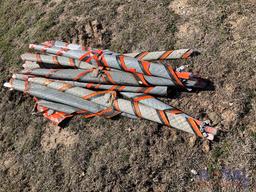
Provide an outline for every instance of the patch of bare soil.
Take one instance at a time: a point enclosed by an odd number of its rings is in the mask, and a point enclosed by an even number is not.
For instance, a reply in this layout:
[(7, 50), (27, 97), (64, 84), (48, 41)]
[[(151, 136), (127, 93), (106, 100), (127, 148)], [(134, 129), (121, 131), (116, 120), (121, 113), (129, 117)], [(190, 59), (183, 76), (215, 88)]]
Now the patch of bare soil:
[(88, 46), (104, 48), (108, 48), (114, 51), (127, 52), (142, 50), (160, 50), (178, 48), (196, 48), (202, 54), (188, 61), (178, 61), (189, 65), (189, 69), (195, 73), (214, 82), (215, 90), (177, 94), (175, 98), (161, 98), (166, 102), (198, 118), (208, 118), (214, 126), (219, 127), (220, 133), (218, 140), (212, 142), (199, 140), (187, 134), (148, 121), (123, 118), (112, 120), (97, 118), (86, 120), (78, 117), (72, 120), (64, 130), (51, 126), (42, 117), (31, 114), (33, 104), (32, 99), (28, 96), (1, 88), (0, 93), (0, 191), (256, 191), (256, 163), (256, 106), (256, 26), (255, 15), (256, 5), (253, 0), (215, 1), (196, 0), (122, 1), (109, 0), (81, 1), (28, 1), (2, 0), (0, 8), (0, 58), (1, 84), (15, 71), (19, 70), (21, 65), (18, 55), (26, 51), (29, 43), (55, 39), (78, 43)]
[(42, 149), (44, 152), (48, 152), (53, 149), (56, 149), (58, 145), (63, 145), (66, 147), (72, 147), (74, 144), (78, 142), (78, 136), (74, 134), (75, 133), (66, 130), (54, 125), (48, 125), (45, 129), (41, 139), (41, 143)]

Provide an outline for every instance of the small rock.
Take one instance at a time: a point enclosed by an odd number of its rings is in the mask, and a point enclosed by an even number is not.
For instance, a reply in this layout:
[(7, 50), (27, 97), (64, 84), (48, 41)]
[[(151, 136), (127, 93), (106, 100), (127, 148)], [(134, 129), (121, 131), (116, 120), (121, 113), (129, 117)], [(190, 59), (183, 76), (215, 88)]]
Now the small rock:
[(217, 124), (220, 123), (221, 119), (219, 115), (215, 112), (210, 112), (208, 115), (209, 119), (211, 120), (213, 124)]
[(12, 177), (16, 176), (19, 172), (19, 168), (16, 166), (14, 166), (10, 168), (9, 171), (10, 176)]
[(189, 146), (192, 147), (195, 145), (197, 137), (195, 136), (191, 136), (189, 139)]
[(196, 170), (192, 169), (191, 172), (192, 174), (197, 175), (198, 174)]
[(83, 177), (85, 176), (85, 172), (82, 172), (80, 176)]
[(125, 129), (129, 132), (132, 132), (133, 130), (133, 129), (129, 127), (130, 128)]
[(171, 133), (171, 137), (173, 142), (177, 141), (178, 137), (177, 132), (175, 129), (172, 129)]
[(209, 140), (205, 140), (203, 143), (202, 147), (202, 151), (205, 153), (208, 153), (210, 150), (210, 144)]
[(236, 120), (237, 116), (237, 114), (232, 110), (226, 109), (228, 110), (226, 110), (221, 114), (221, 118), (223, 119), (226, 124), (228, 124)]
[(122, 5), (117, 8), (117, 13), (120, 14), (124, 12), (125, 5)]

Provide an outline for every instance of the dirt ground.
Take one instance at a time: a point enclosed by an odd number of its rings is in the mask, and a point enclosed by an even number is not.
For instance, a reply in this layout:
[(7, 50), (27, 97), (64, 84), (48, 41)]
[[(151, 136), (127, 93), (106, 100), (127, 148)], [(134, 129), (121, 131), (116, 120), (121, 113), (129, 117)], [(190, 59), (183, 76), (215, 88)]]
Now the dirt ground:
[(68, 1), (54, 0), (0, 0), (0, 58), (1, 84), (10, 78), (10, 74), (21, 69), (20, 54), (28, 50), (28, 44), (53, 39), (82, 44), (93, 47), (108, 48), (114, 51), (128, 52), (142, 50), (160, 50), (178, 48), (194, 48), (200, 51), (201, 55), (188, 61), (191, 71), (212, 81), (216, 90), (191, 93), (180, 93), (176, 98), (162, 99), (196, 117), (208, 116), (214, 126), (220, 129), (218, 140), (211, 142), (196, 139), (190, 135), (144, 120), (132, 120), (124, 117), (113, 120), (106, 120), (102, 118), (94, 118), (89, 120), (74, 118), (65, 129), (56, 128), (40, 116), (30, 114), (33, 107), (32, 98), (17, 92), (11, 92), (2, 87), (0, 93), (0, 191), (144, 191), (256, 191), (256, 50), (256, 0), (157, 0), (124, 1), (114, 0), (72, 0)]

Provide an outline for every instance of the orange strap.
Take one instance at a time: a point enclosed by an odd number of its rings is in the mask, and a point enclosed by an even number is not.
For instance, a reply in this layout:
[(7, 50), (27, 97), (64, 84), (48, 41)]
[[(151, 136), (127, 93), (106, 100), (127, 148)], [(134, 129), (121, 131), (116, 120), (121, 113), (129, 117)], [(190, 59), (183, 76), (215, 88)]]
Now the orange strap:
[(97, 116), (99, 116), (101, 111), (96, 113), (90, 113), (89, 111), (89, 114), (83, 116), (86, 118), (89, 118)]
[(81, 47), (81, 50), (85, 51), (87, 49), (83, 46), (79, 46)]
[(90, 70), (85, 70), (85, 71), (78, 74), (73, 80), (76, 81), (78, 80), (85, 75), (93, 71), (93, 69), (88, 69)]
[(100, 59), (102, 62), (104, 66), (105, 67), (109, 67), (109, 66), (103, 54), (102, 56), (101, 54)]
[(114, 108), (118, 111), (121, 111), (118, 103), (118, 100), (114, 100), (113, 104)]
[(89, 94), (82, 97), (83, 99), (87, 100), (92, 98), (93, 97), (100, 95), (98, 92), (94, 92), (94, 93)]
[(62, 56), (64, 54), (62, 53), (66, 51), (69, 50), (65, 48), (61, 48), (61, 49), (57, 51), (56, 55), (58, 56)]
[(50, 69), (49, 71), (45, 76), (45, 77), (49, 77), (53, 74), (59, 70), (60, 69)]
[(126, 86), (120, 86), (122, 87), (118, 88), (119, 93), (120, 92), (124, 89), (125, 89)]
[(176, 75), (180, 78), (185, 79), (189, 79), (191, 75), (191, 73), (189, 72), (176, 72)]
[(46, 52), (47, 48), (48, 48), (50, 47), (46, 45), (42, 47), (41, 52)]
[(107, 80), (113, 84), (116, 84), (116, 81), (115, 83), (109, 72), (105, 70), (103, 71), (106, 76)]
[(42, 63), (41, 55), (40, 54), (36, 54), (36, 59), (38, 63)]
[(168, 126), (170, 126), (170, 123), (167, 117), (166, 116), (165, 112), (162, 110), (157, 110), (157, 113), (162, 123)]
[(175, 115), (178, 114), (183, 113), (183, 112), (177, 109), (172, 109), (167, 111), (170, 112), (171, 115)]
[(43, 115), (44, 115), (44, 117), (48, 119), (54, 123), (54, 124), (58, 125), (64, 120), (69, 117), (71, 117), (74, 115), (70, 115), (63, 112), (57, 112), (59, 111), (52, 113), (54, 114), (49, 115), (47, 110)]
[(47, 111), (48, 109), (49, 108), (36, 104), (36, 108), (37, 112), (38, 112), (42, 113)]
[(29, 83), (27, 79), (24, 83), (24, 95), (26, 95), (29, 89)]
[[(83, 116), (86, 118), (88, 118), (98, 116), (103, 116), (107, 118), (110, 118), (118, 114), (117, 112), (116, 114), (112, 107), (109, 107), (107, 108), (95, 113), (90, 113), (90, 114)], [(111, 113), (110, 112), (112, 113), (108, 115), (107, 113)]]
[(79, 59), (81, 61), (82, 61), (91, 54), (89, 53), (91, 52), (86, 52), (86, 53), (82, 55)]
[(118, 85), (114, 85), (108, 90), (114, 91), (112, 90), (117, 90), (115, 89), (119, 86)]
[(95, 89), (99, 89), (101, 85), (102, 84), (98, 84), (93, 88)]
[(185, 87), (178, 77), (175, 72), (171, 66), (167, 66), (167, 70), (171, 73), (172, 77), (175, 79), (176, 83), (182, 87)]
[(83, 96), (82, 98), (87, 100), (92, 98), (93, 97), (94, 97), (105, 94), (110, 93), (115, 93), (115, 92), (107, 90), (105, 91), (99, 91)]
[(137, 102), (132, 102), (133, 109), (136, 116), (141, 117), (142, 117), (142, 115), (139, 107), (139, 103)]
[(83, 114), (89, 112), (86, 110), (80, 110), (78, 111), (74, 112), (77, 114)]
[(89, 89), (90, 87), (91, 89), (94, 84), (95, 83), (88, 83), (86, 86), (86, 88), (88, 88)]
[(183, 54), (182, 58), (184, 59), (188, 59), (193, 52), (193, 50), (191, 49), (189, 50), (185, 53)]
[(145, 51), (143, 52), (142, 52), (138, 55), (135, 57), (139, 60), (143, 60), (143, 59), (148, 53), (149, 52)]
[(142, 68), (143, 67), (145, 74), (152, 76), (150, 75), (152, 75), (149, 69), (150, 65), (150, 62), (145, 61), (142, 61), (138, 63), (141, 64)]
[(72, 86), (73, 88), (73, 86), (69, 84), (65, 84), (60, 88), (57, 90), (61, 91), (65, 91), (71, 88)]
[(54, 42), (55, 41), (46, 41), (41, 44), (48, 47), (52, 47)]
[(197, 124), (194, 120), (193, 118), (189, 117), (188, 120), (189, 123), (197, 136), (202, 137), (203, 137), (203, 136)]
[(69, 65), (73, 67), (75, 66), (75, 62), (73, 58), (69, 58)]
[[(149, 84), (147, 83), (147, 81), (145, 80), (144, 75), (139, 73), (134, 73), (134, 77), (139, 81), (141, 81), (142, 84), (146, 86), (149, 86)], [(140, 82), (139, 83), (140, 83)]]
[(126, 65), (124, 60), (124, 56), (122, 55), (120, 55), (119, 58), (121, 66), (123, 70), (128, 72), (135, 73), (136, 71), (136, 69), (132, 68), (129, 69)]
[(53, 59), (54, 64), (59, 65), (61, 64), (59, 62), (57, 56), (52, 56), (52, 61)]
[(163, 60), (167, 58), (173, 51), (174, 50), (169, 50), (171, 51), (167, 51), (160, 56), (159, 60)]
[(43, 84), (47, 86), (48, 85), (53, 82), (53, 80), (47, 79), (46, 78), (43, 82)]
[(149, 93), (151, 93), (149, 92), (155, 88), (153, 87), (149, 87), (145, 89), (144, 93), (147, 93), (145, 94)]
[(104, 116), (106, 118), (110, 118), (120, 113), (115, 113), (114, 109), (112, 108), (114, 107), (109, 107), (97, 113), (98, 116)]
[(150, 99), (155, 98), (153, 96), (149, 95), (140, 95), (142, 96), (138, 96), (132, 99), (136, 102), (147, 99)]

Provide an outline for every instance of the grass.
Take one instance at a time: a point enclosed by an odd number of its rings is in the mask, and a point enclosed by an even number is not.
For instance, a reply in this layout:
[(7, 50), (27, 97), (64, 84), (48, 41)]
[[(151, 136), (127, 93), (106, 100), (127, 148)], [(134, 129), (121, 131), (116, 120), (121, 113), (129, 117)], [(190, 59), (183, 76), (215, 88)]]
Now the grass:
[[(37, 9), (40, 7), (32, 2), (15, 3), (17, 2), (12, 0), (10, 1), (4, 1), (0, 8), (0, 22), (1, 26), (0, 33), (0, 51), (1, 55), (4, 59), (5, 64), (9, 66), (11, 65), (13, 66), (17, 65), (18, 57), (16, 56), (28, 49), (28, 43), (35, 42), (39, 42), (51, 39), (57, 36), (56, 30), (52, 30), (52, 27), (58, 25), (59, 20), (59, 16), (63, 13), (64, 9), (64, 4), (59, 4), (54, 10), (47, 14), (41, 9)], [(50, 1), (44, 1), (42, 4), (45, 5)]]

